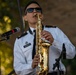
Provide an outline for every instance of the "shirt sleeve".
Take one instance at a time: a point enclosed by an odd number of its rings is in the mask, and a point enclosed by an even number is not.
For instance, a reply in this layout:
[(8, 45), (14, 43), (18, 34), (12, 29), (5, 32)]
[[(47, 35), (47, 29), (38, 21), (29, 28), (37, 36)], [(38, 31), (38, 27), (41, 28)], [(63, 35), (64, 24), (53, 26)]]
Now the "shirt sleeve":
[(56, 37), (55, 35), (54, 42), (52, 44), (56, 49), (57, 47), (57, 49), (61, 54), (62, 50), (63, 42), (65, 44), (66, 52), (66, 57), (67, 59), (71, 59), (74, 58), (75, 54), (75, 47), (70, 41), (68, 37), (58, 28), (56, 28), (55, 33)]
[[(16, 74), (21, 75), (25, 75), (30, 73), (35, 69), (32, 69), (31, 64), (26, 63), (26, 58), (24, 56), (20, 46), (19, 43), (21, 44), (19, 40), (20, 39), (16, 39), (14, 46), (14, 67)], [(32, 63), (32, 62), (31, 61), (31, 63)]]

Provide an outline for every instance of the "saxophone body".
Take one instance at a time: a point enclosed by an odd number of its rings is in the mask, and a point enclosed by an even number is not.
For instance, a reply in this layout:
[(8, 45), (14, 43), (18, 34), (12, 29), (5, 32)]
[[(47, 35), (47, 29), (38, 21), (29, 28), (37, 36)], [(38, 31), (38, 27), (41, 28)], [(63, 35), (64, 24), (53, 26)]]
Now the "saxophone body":
[(40, 58), (40, 62), (37, 67), (36, 71), (37, 75), (47, 75), (49, 68), (49, 49), (50, 43), (49, 42), (45, 42), (45, 40), (41, 39), (42, 26), (41, 22), (40, 15), (37, 14), (38, 21), (36, 27), (36, 54), (39, 54)]

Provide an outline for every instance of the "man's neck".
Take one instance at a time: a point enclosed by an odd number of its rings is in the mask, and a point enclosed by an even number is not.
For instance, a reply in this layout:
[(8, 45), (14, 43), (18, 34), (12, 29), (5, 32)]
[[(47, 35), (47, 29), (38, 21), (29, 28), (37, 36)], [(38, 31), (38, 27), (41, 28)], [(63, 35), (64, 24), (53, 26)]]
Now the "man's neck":
[(36, 24), (29, 24), (29, 27), (36, 28)]

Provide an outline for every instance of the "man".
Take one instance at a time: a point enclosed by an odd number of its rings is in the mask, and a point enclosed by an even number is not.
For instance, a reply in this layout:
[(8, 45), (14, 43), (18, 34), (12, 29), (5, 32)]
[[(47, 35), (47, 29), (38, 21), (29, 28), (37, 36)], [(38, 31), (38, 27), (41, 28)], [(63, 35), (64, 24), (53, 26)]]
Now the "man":
[[(25, 21), (28, 21), (29, 28), (27, 32), (22, 35), (18, 38), (16, 40), (14, 46), (14, 67), (16, 74), (21, 75), (36, 75), (36, 66), (37, 68), (39, 61), (40, 63), (40, 56), (33, 53), (36, 51), (34, 51), (35, 49), (33, 47), (34, 43), (33, 39), (34, 41), (34, 34), (33, 30), (36, 29), (36, 25), (38, 20), (36, 16), (34, 15), (39, 14), (41, 15), (41, 19), (43, 19), (43, 14), (41, 6), (35, 1), (30, 1), (32, 2), (29, 2), (26, 6), (24, 11), (25, 13), (24, 17)], [(42, 38), (45, 38), (45, 40), (49, 41), (50, 44), (52, 44), (49, 49), (49, 70), (48, 75), (55, 75), (59, 74), (57, 73), (57, 69), (56, 67), (53, 71), (53, 64), (55, 63), (55, 59), (57, 59), (60, 55), (62, 51), (63, 42), (65, 44), (66, 52), (66, 58), (71, 59), (75, 56), (75, 48), (67, 37), (58, 27), (52, 26), (45, 26), (44, 25), (43, 30), (41, 33)], [(60, 64), (59, 69), (61, 73), (62, 71), (62, 74), (66, 71), (64, 66), (60, 60), (59, 66)]]

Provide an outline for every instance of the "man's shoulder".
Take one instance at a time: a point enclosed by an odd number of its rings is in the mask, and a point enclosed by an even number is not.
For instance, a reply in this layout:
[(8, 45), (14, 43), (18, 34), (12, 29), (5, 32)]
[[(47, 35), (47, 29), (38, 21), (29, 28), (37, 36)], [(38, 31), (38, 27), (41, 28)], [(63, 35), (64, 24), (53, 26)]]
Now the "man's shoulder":
[(27, 35), (29, 33), (25, 32), (23, 33), (19, 36), (17, 38), (19, 39)]

